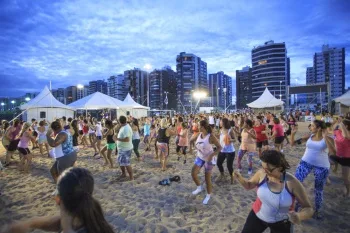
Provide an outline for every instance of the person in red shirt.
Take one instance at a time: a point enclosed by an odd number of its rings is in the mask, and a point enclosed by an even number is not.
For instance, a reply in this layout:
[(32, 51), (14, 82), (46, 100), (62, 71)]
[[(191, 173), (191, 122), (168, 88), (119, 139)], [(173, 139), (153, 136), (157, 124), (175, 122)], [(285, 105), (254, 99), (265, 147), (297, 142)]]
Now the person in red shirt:
[[(263, 124), (262, 118), (258, 116), (255, 122), (255, 126), (253, 127), (256, 133), (256, 143), (258, 150), (259, 154), (259, 158), (261, 155), (263, 150), (268, 150), (268, 139), (266, 133), (267, 135), (267, 128), (265, 124)], [(262, 149), (263, 145), (265, 147)]]
[(339, 125), (339, 129), (338, 129), (334, 131), (335, 137), (335, 139), (336, 155), (330, 155), (330, 159), (335, 162), (341, 165), (342, 167), (342, 176), (343, 178), (346, 191), (344, 194), (345, 197), (350, 197), (350, 119), (345, 119)]
[(273, 121), (274, 122), (273, 133), (271, 137), (272, 138), (274, 138), (274, 144), (277, 151), (283, 152), (283, 147), (284, 135), (284, 131), (283, 127), (280, 123), (280, 120), (278, 118), (274, 118)]

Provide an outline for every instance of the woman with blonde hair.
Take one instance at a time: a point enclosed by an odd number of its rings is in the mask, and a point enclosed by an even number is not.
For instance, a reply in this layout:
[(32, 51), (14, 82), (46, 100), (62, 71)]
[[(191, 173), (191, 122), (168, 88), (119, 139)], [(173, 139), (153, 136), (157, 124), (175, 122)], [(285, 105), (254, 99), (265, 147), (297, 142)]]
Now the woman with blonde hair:
[(31, 140), (35, 140), (35, 138), (30, 131), (31, 125), (31, 124), (27, 122), (28, 123), (23, 124), (22, 128), (18, 136), (16, 137), (20, 140), (18, 144), (18, 148), (17, 148), (20, 154), (20, 162), (19, 169), (22, 171), (27, 172), (29, 171), (32, 159), (32, 155), (28, 147), (29, 147), (29, 143)]

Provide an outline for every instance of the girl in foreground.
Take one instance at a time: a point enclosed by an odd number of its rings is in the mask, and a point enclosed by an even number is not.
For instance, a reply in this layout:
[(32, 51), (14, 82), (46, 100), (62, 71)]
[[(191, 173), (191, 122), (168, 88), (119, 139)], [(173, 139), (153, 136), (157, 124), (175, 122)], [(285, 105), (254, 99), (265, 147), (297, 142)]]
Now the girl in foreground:
[[(272, 233), (292, 232), (292, 224), (300, 224), (301, 221), (311, 218), (313, 214), (313, 210), (309, 199), (304, 188), (299, 180), (287, 171), (290, 167), (283, 154), (280, 152), (273, 150), (262, 151), (261, 162), (262, 160), (262, 169), (258, 170), (251, 179), (247, 180), (237, 171), (234, 172), (235, 176), (244, 188), (249, 189), (253, 189), (257, 188), (257, 198), (252, 207), (252, 210), (248, 216), (245, 224), (242, 233), (259, 233), (263, 232), (269, 227)], [(298, 213), (289, 211), (293, 209), (295, 198), (298, 201), (302, 208)]]
[(67, 233), (114, 233), (112, 227), (108, 224), (103, 215), (102, 209), (99, 203), (92, 195), (94, 188), (94, 180), (91, 173), (87, 169), (81, 168), (70, 168), (62, 173), (58, 180), (55, 199), (60, 211), (59, 215), (51, 217), (44, 217), (34, 218), (26, 221), (15, 223), (2, 229), (2, 233), (24, 233), (29, 232), (35, 229), (39, 229), (45, 231)]

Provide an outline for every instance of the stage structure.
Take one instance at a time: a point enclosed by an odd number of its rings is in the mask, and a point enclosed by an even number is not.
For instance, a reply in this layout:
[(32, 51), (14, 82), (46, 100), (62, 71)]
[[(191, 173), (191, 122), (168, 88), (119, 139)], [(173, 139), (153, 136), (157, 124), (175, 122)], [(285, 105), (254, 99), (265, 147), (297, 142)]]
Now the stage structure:
[[(286, 96), (287, 99), (286, 104), (287, 109), (290, 109), (290, 105), (291, 95), (300, 94), (320, 94), (315, 97), (320, 98), (321, 108), (322, 110), (322, 105), (323, 105), (327, 104), (330, 111), (331, 107), (331, 101), (332, 101), (329, 95), (330, 91), (330, 83), (318, 83), (316, 84), (305, 85), (293, 86), (287, 86), (286, 91), (287, 91)], [(322, 103), (322, 93), (325, 93), (326, 98), (327, 102), (326, 103)]]

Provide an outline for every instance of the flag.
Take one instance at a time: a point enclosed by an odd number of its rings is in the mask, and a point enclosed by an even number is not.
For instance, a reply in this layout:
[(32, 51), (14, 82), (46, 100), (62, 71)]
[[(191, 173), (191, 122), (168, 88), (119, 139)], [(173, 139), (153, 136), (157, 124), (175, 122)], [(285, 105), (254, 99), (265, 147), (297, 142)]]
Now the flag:
[(168, 100), (167, 95), (164, 100), (164, 102), (167, 106), (168, 103)]

